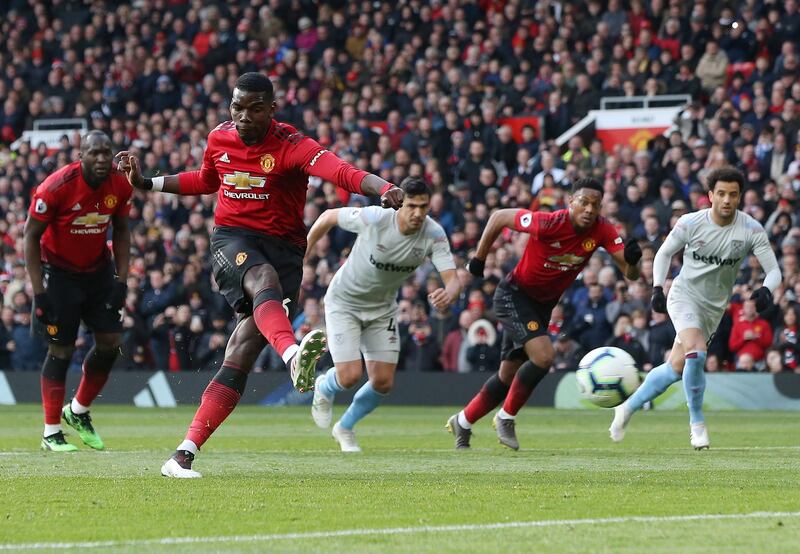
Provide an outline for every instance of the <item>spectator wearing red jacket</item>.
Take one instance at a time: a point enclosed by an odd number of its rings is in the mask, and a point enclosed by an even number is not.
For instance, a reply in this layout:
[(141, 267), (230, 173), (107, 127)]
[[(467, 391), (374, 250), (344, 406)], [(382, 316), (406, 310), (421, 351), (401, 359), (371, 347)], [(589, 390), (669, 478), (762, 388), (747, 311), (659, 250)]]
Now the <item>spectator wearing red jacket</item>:
[[(740, 360), (744, 357), (750, 357), (756, 368), (763, 367), (767, 348), (772, 344), (773, 334), (770, 324), (758, 316), (755, 306), (755, 300), (745, 300), (741, 312), (734, 322), (729, 340), (729, 347), (735, 358), (737, 368), (741, 366)], [(748, 368), (750, 363), (745, 364)]]

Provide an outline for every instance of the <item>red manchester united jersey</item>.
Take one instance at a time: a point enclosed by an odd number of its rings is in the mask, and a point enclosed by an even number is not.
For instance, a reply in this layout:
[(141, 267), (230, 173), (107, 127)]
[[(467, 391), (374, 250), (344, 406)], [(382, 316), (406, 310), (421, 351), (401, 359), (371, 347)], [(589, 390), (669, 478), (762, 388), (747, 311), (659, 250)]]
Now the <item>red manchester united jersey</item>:
[(47, 177), (34, 191), (29, 213), (31, 217), (49, 224), (41, 239), (42, 260), (57, 267), (77, 272), (95, 271), (110, 259), (110, 251), (106, 244), (107, 230), (115, 215), (128, 217), (132, 189), (124, 174), (114, 171), (95, 191), (83, 179), (80, 160), (64, 167)]
[(209, 134), (202, 166), (199, 171), (179, 174), (181, 194), (198, 194), (219, 193), (214, 221), (217, 225), (245, 228), (283, 239), (303, 247), (306, 243), (306, 229), (303, 218), (309, 175), (317, 176), (353, 192), (361, 192), (360, 182), (367, 173), (347, 164), (325, 149), (316, 141), (300, 133), (293, 127), (273, 120), (266, 136), (259, 144), (248, 146), (243, 143), (231, 121), (221, 124)]
[(573, 282), (589, 260), (596, 249), (602, 247), (611, 253), (624, 249), (624, 244), (613, 225), (600, 216), (591, 228), (578, 234), (570, 221), (568, 209), (550, 213), (522, 210), (516, 215), (515, 230), (531, 234), (522, 258), (511, 274), (511, 279), (532, 298), (544, 302), (556, 301)]

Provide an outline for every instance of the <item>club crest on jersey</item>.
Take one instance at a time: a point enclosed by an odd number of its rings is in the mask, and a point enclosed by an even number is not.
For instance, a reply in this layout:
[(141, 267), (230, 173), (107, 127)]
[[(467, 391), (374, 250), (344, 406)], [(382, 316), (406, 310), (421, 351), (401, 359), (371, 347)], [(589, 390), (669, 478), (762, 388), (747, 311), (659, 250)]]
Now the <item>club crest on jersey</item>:
[(732, 240), (731, 244), (732, 256), (742, 255), (744, 248), (744, 241), (740, 240)]
[(248, 256), (246, 252), (240, 252), (236, 255), (235, 262), (237, 266), (241, 266), (246, 260)]
[(411, 249), (411, 253), (412, 257), (417, 258), (422, 258), (424, 254), (424, 249), (415, 247)]
[(270, 154), (266, 154), (261, 157), (260, 162), (261, 167), (265, 173), (269, 173), (274, 168), (275, 164), (275, 158)]
[(104, 205), (109, 209), (113, 209), (118, 203), (118, 199), (115, 195), (111, 194), (108, 194), (104, 199)]
[(47, 325), (46, 328), (46, 332), (51, 336), (55, 336), (58, 332), (58, 327), (55, 325)]
[(596, 241), (592, 238), (588, 238), (582, 241), (582, 246), (585, 251), (590, 252), (588, 251), (592, 251), (596, 248), (597, 244)]
[(534, 332), (538, 330), (539, 328), (539, 323), (535, 321), (530, 321), (527, 323), (527, 327), (529, 331)]

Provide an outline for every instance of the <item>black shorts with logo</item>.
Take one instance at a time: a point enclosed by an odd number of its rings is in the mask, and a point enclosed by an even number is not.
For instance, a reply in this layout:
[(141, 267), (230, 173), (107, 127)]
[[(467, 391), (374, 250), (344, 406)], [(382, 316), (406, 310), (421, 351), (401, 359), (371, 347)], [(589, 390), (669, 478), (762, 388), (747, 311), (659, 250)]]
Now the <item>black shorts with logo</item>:
[(304, 253), (300, 247), (280, 239), (245, 229), (234, 227), (216, 227), (211, 238), (212, 265), (214, 277), (221, 292), (231, 307), (239, 314), (249, 315), (253, 312), (252, 300), (245, 291), (243, 280), (246, 273), (250, 268), (258, 265), (269, 264), (274, 268), (278, 275), (285, 306), (288, 310), (290, 319), (297, 313), (297, 300), (301, 284)]
[(115, 274), (114, 264), (110, 262), (102, 268), (92, 273), (79, 273), (66, 270), (47, 264), (43, 264), (43, 278), (46, 291), (53, 305), (57, 318), (54, 324), (46, 326), (33, 316), (31, 324), (32, 333), (45, 338), (52, 344), (73, 346), (77, 338), (81, 320), (93, 333), (122, 333), (122, 320), (120, 312), (106, 303), (114, 288)]
[(501, 359), (506, 360), (515, 359), (527, 361), (528, 357), (524, 350), (524, 344), (530, 340), (537, 337), (547, 335), (552, 312), (558, 300), (545, 303), (540, 303), (529, 296), (506, 277), (499, 284), (494, 295), (494, 307), (496, 316), (503, 326), (503, 339), (501, 349)]

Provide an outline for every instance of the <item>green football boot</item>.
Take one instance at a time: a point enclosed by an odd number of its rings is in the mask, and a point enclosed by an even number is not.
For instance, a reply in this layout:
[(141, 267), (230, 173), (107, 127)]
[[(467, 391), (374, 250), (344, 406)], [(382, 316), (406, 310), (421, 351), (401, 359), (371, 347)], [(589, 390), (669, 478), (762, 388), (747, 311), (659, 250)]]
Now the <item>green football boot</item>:
[(62, 417), (65, 422), (77, 431), (82, 441), (87, 445), (96, 450), (104, 450), (104, 443), (93, 427), (89, 412), (82, 414), (74, 414), (69, 403), (62, 408)]
[(79, 450), (75, 445), (68, 443), (65, 438), (63, 432), (59, 431), (59, 432), (42, 438), (41, 445), (42, 450), (46, 451), (61, 452), (71, 452)]

